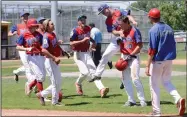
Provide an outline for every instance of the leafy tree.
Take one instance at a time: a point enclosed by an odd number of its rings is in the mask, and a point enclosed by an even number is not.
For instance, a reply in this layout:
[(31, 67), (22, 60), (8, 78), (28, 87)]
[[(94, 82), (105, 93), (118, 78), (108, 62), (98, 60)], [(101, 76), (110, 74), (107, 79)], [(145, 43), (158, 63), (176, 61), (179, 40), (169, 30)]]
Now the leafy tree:
[(165, 2), (161, 1), (157, 2), (151, 1), (139, 1), (131, 4), (133, 10), (133, 7), (137, 8), (141, 10), (143, 10), (147, 12), (152, 8), (156, 8), (160, 9), (161, 13), (161, 16), (164, 22), (165, 22), (169, 25), (175, 30), (187, 30), (187, 11), (186, 9), (187, 1), (185, 5), (185, 1), (167, 1)]

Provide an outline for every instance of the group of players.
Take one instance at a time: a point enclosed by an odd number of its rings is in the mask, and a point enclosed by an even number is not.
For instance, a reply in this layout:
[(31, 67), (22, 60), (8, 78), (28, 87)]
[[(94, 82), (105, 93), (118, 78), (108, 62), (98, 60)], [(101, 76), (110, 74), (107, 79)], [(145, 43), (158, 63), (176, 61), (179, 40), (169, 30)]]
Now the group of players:
[[(136, 101), (134, 97), (132, 82), (136, 88), (138, 98), (142, 107), (147, 105), (142, 84), (139, 76), (140, 66), (140, 59), (139, 54), (142, 47), (143, 47), (141, 33), (136, 27), (137, 23), (130, 14), (130, 11), (110, 8), (107, 4), (102, 4), (98, 9), (99, 13), (107, 17), (105, 23), (106, 23), (107, 31), (115, 36), (105, 51), (97, 67), (95, 65), (90, 54), (90, 47), (94, 52), (95, 42), (90, 36), (91, 29), (86, 23), (87, 16), (83, 15), (78, 17), (78, 26), (72, 29), (70, 36), (70, 45), (74, 53), (74, 60), (78, 67), (80, 74), (75, 83), (77, 94), (83, 95), (82, 83), (87, 77), (89, 82), (94, 82), (100, 93), (101, 97), (105, 97), (110, 90), (102, 84), (101, 77), (106, 65), (113, 55), (119, 51), (121, 52), (121, 58), (129, 60), (127, 68), (122, 71), (122, 77), (121, 79), (125, 90), (128, 96), (128, 100), (124, 106), (136, 106)], [(59, 67), (60, 60), (59, 58), (63, 52), (59, 45), (59, 44), (63, 43), (57, 40), (55, 33), (53, 33), (54, 29), (54, 25), (52, 21), (44, 18), (40, 18), (36, 21), (35, 19), (28, 19), (29, 13), (22, 13), (20, 16), (24, 23), (13, 26), (9, 34), (9, 36), (16, 34), (19, 35), (17, 42), (17, 50), (19, 50), (20, 57), (24, 66), (26, 76), (28, 80), (25, 86), (25, 91), (26, 95), (30, 95), (32, 88), (36, 86), (38, 90), (37, 96), (40, 100), (41, 105), (45, 105), (45, 97), (50, 94), (52, 94), (52, 105), (60, 105), (62, 98), (62, 93), (60, 90), (62, 80)], [(176, 51), (175, 42), (172, 29), (166, 24), (160, 21), (160, 11), (155, 8), (150, 10), (148, 16), (151, 22), (154, 26), (149, 30), (149, 50), (148, 54), (149, 58), (146, 67), (146, 75), (150, 76), (150, 85), (153, 110), (152, 115), (158, 116), (161, 114), (160, 105), (158, 81), (160, 78), (167, 90), (174, 98), (179, 110), (179, 115), (183, 115), (185, 110), (185, 99), (182, 98), (171, 83), (171, 60), (176, 59)], [(44, 90), (43, 89), (43, 83), (45, 79), (46, 71), (50, 77), (51, 85)], [(17, 78), (17, 71), (13, 71)], [(169, 42), (173, 47), (167, 45)]]

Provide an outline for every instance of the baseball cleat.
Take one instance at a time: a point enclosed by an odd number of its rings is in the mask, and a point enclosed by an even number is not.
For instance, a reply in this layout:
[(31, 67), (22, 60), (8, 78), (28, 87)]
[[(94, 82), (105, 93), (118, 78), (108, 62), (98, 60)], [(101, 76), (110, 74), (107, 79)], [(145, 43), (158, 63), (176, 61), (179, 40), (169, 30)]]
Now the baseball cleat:
[(185, 100), (186, 99), (182, 98), (178, 100), (180, 101), (177, 102), (178, 112), (179, 110), (179, 116), (183, 116), (185, 111)]
[(44, 97), (44, 101), (47, 102), (51, 102), (51, 100), (46, 97), (45, 99)]
[(39, 100), (40, 100), (40, 104), (43, 106), (45, 106), (45, 102), (44, 97), (42, 97), (40, 93), (37, 93), (36, 95)]
[(100, 80), (102, 78), (97, 76), (96, 76), (92, 76), (94, 77), (87, 81), (90, 82), (94, 82), (96, 80)]
[(140, 101), (141, 108), (142, 107), (148, 106), (146, 105), (148, 104), (144, 101)]
[(127, 106), (136, 106), (136, 103), (135, 103), (128, 101), (124, 104), (125, 108)]
[(158, 116), (162, 116), (161, 115), (160, 113), (153, 112), (149, 115), (145, 115), (148, 117)]
[(25, 93), (27, 96), (31, 96), (30, 95), (32, 91), (33, 90), (29, 87), (29, 83), (27, 81), (25, 84)]
[(120, 88), (120, 89), (124, 89), (124, 87), (123, 83), (121, 83)]
[(113, 67), (112, 61), (107, 63), (109, 64), (108, 65), (111, 70)]
[(109, 88), (104, 88), (100, 90), (101, 98), (107, 97), (106, 96), (109, 91)]
[(15, 75), (14, 79), (17, 83), (19, 80), (19, 76), (17, 75), (15, 69), (13, 72), (14, 76)]
[(64, 104), (58, 103), (56, 103), (51, 105), (55, 106), (66, 106)]
[(77, 83), (75, 83), (76, 89), (77, 94), (79, 95), (83, 95), (82, 85), (80, 85)]

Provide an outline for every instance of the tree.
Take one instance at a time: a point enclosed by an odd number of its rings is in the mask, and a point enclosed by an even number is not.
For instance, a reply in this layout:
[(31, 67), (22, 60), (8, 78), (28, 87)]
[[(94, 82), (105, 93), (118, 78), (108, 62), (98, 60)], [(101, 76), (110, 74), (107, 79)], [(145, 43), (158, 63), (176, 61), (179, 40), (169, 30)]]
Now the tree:
[(187, 19), (187, 13), (185, 7), (185, 1), (169, 1), (165, 2), (161, 1), (157, 2), (151, 1), (137, 1), (139, 2), (132, 3), (131, 6), (147, 12), (152, 8), (156, 8), (160, 9), (161, 13), (161, 16), (164, 22), (165, 22), (169, 25), (175, 30), (187, 30), (187, 22), (186, 17)]

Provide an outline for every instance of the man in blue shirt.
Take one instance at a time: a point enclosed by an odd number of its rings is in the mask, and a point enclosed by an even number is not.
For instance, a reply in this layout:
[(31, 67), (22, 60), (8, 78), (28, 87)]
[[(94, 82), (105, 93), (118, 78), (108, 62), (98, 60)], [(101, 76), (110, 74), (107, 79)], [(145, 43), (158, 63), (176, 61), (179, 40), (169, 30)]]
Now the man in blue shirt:
[(185, 99), (181, 98), (181, 97), (171, 82), (172, 62), (176, 57), (176, 43), (174, 38), (174, 34), (172, 28), (163, 22), (160, 21), (160, 11), (156, 8), (154, 8), (149, 11), (148, 16), (153, 26), (149, 31), (149, 43), (148, 58), (146, 66), (146, 70), (145, 72), (147, 76), (150, 76), (150, 88), (152, 99), (152, 103), (153, 111), (152, 115), (155, 116), (160, 116), (161, 112), (160, 105), (160, 94), (159, 81), (160, 79), (162, 83), (165, 88), (175, 100), (175, 104), (177, 104), (177, 105), (180, 117), (184, 114), (185, 110)]
[[(100, 61), (102, 56), (101, 55), (101, 47), (102, 39), (102, 35), (101, 31), (97, 28), (96, 28), (94, 23), (90, 23), (89, 25), (91, 29), (90, 35), (93, 40), (95, 40), (96, 44), (95, 51), (92, 51), (92, 57), (94, 62), (96, 66), (97, 67), (99, 63), (99, 61)], [(112, 62), (108, 62), (108, 66), (109, 66), (111, 70), (112, 67)]]

